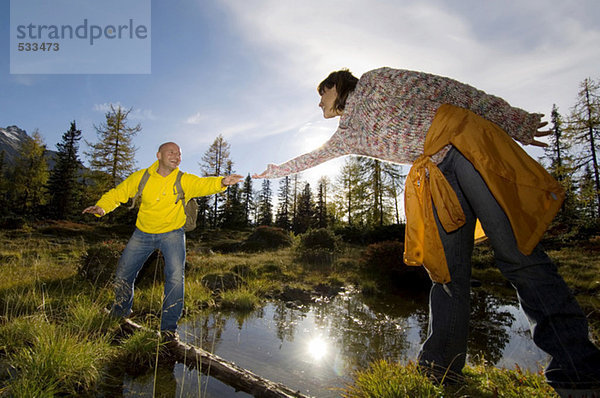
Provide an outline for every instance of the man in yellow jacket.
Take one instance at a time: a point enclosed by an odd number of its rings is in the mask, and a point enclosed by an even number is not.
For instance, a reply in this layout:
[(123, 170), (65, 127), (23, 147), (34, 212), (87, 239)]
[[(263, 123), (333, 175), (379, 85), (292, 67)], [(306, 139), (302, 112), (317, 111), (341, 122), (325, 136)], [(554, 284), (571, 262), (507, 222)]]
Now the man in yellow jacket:
[[(178, 145), (169, 141), (160, 146), (157, 153), (157, 161), (148, 168), (149, 177), (143, 190), (140, 207), (137, 217), (135, 230), (120, 258), (115, 277), (115, 300), (110, 313), (118, 317), (126, 317), (130, 315), (133, 303), (134, 283), (138, 273), (149, 256), (157, 249), (161, 251), (165, 261), (165, 282), (160, 331), (165, 339), (175, 339), (177, 324), (182, 312), (184, 292), (184, 271), (186, 254), (184, 225), (186, 220), (185, 203), (177, 202), (177, 193), (174, 187), (181, 160), (181, 151)], [(115, 188), (105, 193), (94, 206), (87, 207), (83, 212), (93, 214), (99, 217), (103, 216), (135, 196), (145, 170), (139, 170), (131, 175)], [(181, 176), (181, 185), (187, 198), (210, 195), (224, 191), (230, 185), (238, 183), (244, 177), (234, 174), (224, 177), (200, 177), (186, 173)]]

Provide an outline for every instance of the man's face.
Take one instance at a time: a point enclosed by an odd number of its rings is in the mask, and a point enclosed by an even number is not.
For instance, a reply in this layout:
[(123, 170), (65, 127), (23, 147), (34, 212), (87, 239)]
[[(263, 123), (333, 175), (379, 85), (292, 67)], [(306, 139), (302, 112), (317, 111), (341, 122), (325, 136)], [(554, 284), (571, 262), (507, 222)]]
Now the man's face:
[(163, 145), (157, 154), (157, 157), (159, 161), (159, 166), (167, 170), (171, 171), (177, 168), (181, 161), (181, 152), (179, 146), (173, 143), (168, 143), (170, 144)]

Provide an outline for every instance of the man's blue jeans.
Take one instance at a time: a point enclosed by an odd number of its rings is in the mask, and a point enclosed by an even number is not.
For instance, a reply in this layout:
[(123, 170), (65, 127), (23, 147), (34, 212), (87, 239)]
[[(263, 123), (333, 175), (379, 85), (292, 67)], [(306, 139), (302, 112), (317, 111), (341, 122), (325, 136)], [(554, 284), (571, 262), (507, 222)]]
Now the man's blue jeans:
[(419, 364), (433, 366), (441, 370), (448, 369), (452, 372), (460, 373), (465, 363), (466, 357), (470, 310), (471, 257), (473, 248), (476, 217), (480, 221), (494, 251), (496, 264), (502, 273), (516, 289), (519, 301), (530, 323), (534, 343), (553, 357), (544, 372), (548, 381), (555, 386), (565, 385), (582, 386), (590, 382), (600, 383), (600, 351), (589, 341), (587, 320), (571, 292), (558, 272), (556, 267), (538, 244), (531, 255), (524, 255), (518, 250), (513, 232), (507, 217), (489, 190), (481, 176), (467, 159), (453, 146), (439, 167), (457, 195), (466, 217), (466, 224), (457, 230), (447, 234), (436, 217), (437, 224), (451, 275), (451, 282), (446, 286), (451, 294), (447, 293), (442, 284), (434, 283), (430, 292), (430, 307), (428, 336), (421, 349)]
[(183, 228), (160, 234), (145, 233), (136, 228), (120, 258), (115, 277), (115, 302), (111, 311), (116, 316), (126, 317), (131, 313), (133, 301), (135, 279), (148, 257), (157, 249), (162, 253), (165, 261), (165, 279), (161, 321), (161, 330), (175, 330), (183, 309), (184, 289), (184, 271), (186, 254), (185, 247), (185, 234)]

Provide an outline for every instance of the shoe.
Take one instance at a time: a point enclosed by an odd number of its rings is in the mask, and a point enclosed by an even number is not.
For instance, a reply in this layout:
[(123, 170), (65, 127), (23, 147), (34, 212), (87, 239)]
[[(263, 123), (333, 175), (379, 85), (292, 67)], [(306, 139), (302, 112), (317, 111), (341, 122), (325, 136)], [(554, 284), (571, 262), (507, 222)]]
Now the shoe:
[(170, 344), (179, 342), (180, 338), (178, 332), (175, 330), (164, 330), (160, 332), (161, 337), (161, 341), (166, 344)]

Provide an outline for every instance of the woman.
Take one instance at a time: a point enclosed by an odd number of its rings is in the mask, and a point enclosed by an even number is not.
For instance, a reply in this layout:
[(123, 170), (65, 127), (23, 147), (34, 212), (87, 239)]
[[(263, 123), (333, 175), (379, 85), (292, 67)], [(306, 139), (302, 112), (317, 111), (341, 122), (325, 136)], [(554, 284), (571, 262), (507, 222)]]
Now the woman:
[(434, 283), (430, 293), (430, 315), (428, 336), (421, 349), (418, 363), (433, 376), (459, 375), (465, 364), (468, 332), (471, 261), (476, 221), (479, 220), (494, 249), (497, 266), (517, 290), (519, 300), (531, 323), (534, 342), (553, 357), (545, 373), (550, 384), (557, 388), (590, 388), (600, 385), (600, 351), (589, 341), (587, 320), (556, 268), (538, 244), (541, 237), (562, 203), (564, 192), (558, 183), (514, 142), (542, 146), (534, 137), (550, 134), (539, 129), (547, 124), (540, 122), (541, 116), (510, 106), (506, 101), (451, 79), (415, 71), (382, 68), (365, 73), (358, 81), (347, 69), (333, 72), (318, 86), (324, 118), (340, 117), (339, 127), (333, 136), (320, 148), (279, 165), (270, 164), (262, 174), (255, 174), (254, 178), (277, 178), (302, 171), (339, 156), (355, 154), (403, 164), (414, 164), (407, 179), (405, 203), (407, 222), (404, 261), (410, 265), (425, 265)]

